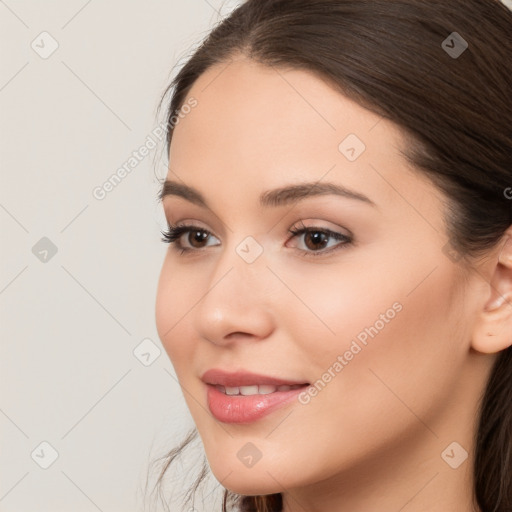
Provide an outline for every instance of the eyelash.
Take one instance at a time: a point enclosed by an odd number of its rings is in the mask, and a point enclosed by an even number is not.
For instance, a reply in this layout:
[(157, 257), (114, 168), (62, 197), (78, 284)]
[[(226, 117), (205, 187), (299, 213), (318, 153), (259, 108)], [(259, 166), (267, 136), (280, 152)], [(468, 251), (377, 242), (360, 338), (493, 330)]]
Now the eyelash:
[[(345, 248), (353, 243), (352, 238), (346, 235), (323, 228), (307, 227), (302, 224), (301, 228), (289, 229), (288, 232), (294, 237), (310, 232), (317, 233), (321, 233), (329, 237), (345, 243), (338, 244), (326, 250), (314, 251), (306, 251), (302, 249), (295, 249), (305, 257), (315, 257), (325, 255), (335, 251)], [(161, 231), (162, 235), (162, 242), (175, 245), (176, 250), (179, 250), (180, 255), (189, 252), (196, 252), (202, 250), (184, 247), (180, 244), (179, 240), (183, 234), (198, 231), (212, 235), (209, 231), (198, 226), (174, 225), (168, 225), (168, 231)]]

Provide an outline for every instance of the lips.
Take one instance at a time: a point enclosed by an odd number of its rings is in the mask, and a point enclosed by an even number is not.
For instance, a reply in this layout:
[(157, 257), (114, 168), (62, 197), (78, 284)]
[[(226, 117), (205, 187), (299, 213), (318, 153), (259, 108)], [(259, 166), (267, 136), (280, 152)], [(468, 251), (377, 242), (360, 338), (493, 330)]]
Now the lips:
[(210, 411), (217, 420), (225, 423), (240, 424), (248, 424), (259, 420), (276, 410), (293, 402), (300, 393), (302, 388), (310, 384), (295, 380), (289, 380), (242, 371), (234, 372), (228, 372), (218, 369), (211, 369), (204, 373), (201, 378), (205, 385), (205, 391), (207, 404)]
[[(262, 375), (244, 371), (232, 372), (228, 372), (218, 369), (210, 369), (202, 375), (201, 380), (207, 384), (217, 386), (221, 386), (227, 389), (231, 388), (234, 392), (226, 394), (239, 394), (240, 388), (251, 387), (254, 392), (254, 386), (261, 386), (263, 390), (263, 394), (275, 391), (276, 390), (268, 391), (269, 386), (277, 387), (282, 386), (303, 386), (310, 383), (303, 381), (289, 380)], [(247, 394), (255, 394), (251, 390), (247, 390)], [(238, 388), (238, 391), (235, 393), (233, 388)]]

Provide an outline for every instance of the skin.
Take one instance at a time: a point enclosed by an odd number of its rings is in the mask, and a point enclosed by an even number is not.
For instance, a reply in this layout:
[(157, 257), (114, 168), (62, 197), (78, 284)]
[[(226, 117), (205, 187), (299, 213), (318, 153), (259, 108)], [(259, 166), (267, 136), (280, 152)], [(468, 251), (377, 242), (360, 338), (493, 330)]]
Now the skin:
[[(471, 511), (473, 442), (479, 398), (498, 352), (510, 344), (505, 333), (512, 327), (509, 296), (512, 292), (512, 243), (501, 243), (467, 268), (443, 251), (448, 239), (443, 213), (443, 194), (420, 173), (410, 168), (398, 150), (407, 143), (398, 127), (346, 98), (310, 72), (267, 68), (241, 56), (205, 71), (189, 92), (199, 103), (174, 129), (168, 178), (196, 188), (208, 202), (209, 210), (172, 194), (162, 199), (167, 222), (198, 226), (212, 234), (207, 242), (194, 244), (193, 233), (182, 235), (181, 243), (196, 252), (181, 254), (172, 243), (165, 255), (156, 297), (156, 322), (159, 336), (173, 365), (214, 475), (225, 487), (242, 495), (283, 492), (285, 512)], [(249, 425), (220, 424), (208, 411), (205, 386), (199, 378), (209, 368), (241, 370), (312, 383), (318, 380), (349, 347), (357, 335), (376, 322), (396, 302), (403, 307), (345, 366), (306, 406), (295, 401)], [(305, 181), (333, 182), (368, 196), (376, 205), (334, 195), (312, 196), (288, 206), (260, 207), (258, 197), (263, 191)], [(336, 246), (339, 242), (331, 237), (325, 250), (306, 235), (291, 236), (287, 231), (302, 224), (353, 236), (353, 242), (329, 253), (311, 256)], [(356, 134), (367, 149), (352, 163), (337, 148), (348, 134)], [(245, 262), (235, 249), (249, 235), (263, 247), (263, 253), (252, 263)], [(440, 455), (454, 441), (470, 454), (455, 470)], [(251, 441), (263, 456), (249, 469), (236, 457), (239, 450)], [(490, 307), (500, 296), (508, 300), (500, 306)], [(462, 453), (457, 447), (453, 453), (455, 462)]]

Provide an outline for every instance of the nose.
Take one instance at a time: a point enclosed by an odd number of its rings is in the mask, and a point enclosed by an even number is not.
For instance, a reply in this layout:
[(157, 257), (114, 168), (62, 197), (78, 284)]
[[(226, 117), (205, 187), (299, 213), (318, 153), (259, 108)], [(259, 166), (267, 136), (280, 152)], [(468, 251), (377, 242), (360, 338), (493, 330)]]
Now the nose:
[(272, 298), (277, 295), (269, 289), (272, 285), (271, 274), (266, 266), (264, 258), (260, 256), (257, 260), (251, 263), (246, 262), (234, 249), (227, 250), (219, 259), (206, 284), (203, 297), (194, 309), (194, 317), (195, 327), (200, 337), (218, 345), (228, 345), (240, 340), (259, 340), (264, 339), (270, 335), (274, 328), (273, 316), (275, 309), (272, 305)]

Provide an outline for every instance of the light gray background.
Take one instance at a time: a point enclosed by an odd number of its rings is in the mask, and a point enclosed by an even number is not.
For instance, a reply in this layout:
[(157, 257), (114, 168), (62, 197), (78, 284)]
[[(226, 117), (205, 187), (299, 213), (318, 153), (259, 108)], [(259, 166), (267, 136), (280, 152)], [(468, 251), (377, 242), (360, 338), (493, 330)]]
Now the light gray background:
[[(170, 79), (173, 68), (199, 41), (238, 1), (209, 0), (48, 0), (0, 0), (0, 151), (1, 177), (0, 200), (1, 253), (0, 268), (0, 512), (121, 511), (149, 510), (150, 499), (143, 499), (149, 462), (176, 445), (193, 424), (170, 363), (158, 338), (153, 315), (158, 277), (166, 247), (159, 239), (165, 221), (155, 196), (166, 173), (164, 148), (161, 142), (101, 201), (92, 194), (151, 137), (155, 140), (157, 102)], [(202, 456), (199, 447), (189, 452), (177, 482), (194, 478), (194, 468)], [(196, 511), (212, 510), (220, 488), (210, 478), (206, 506), (196, 503)], [(36, 245), (45, 236), (57, 247), (57, 254), (44, 253), (45, 246)], [(53, 43), (45, 31), (58, 43), (57, 51), (45, 58)], [(47, 469), (40, 467), (52, 461), (52, 451), (47, 442), (59, 455)]]
[[(102, 200), (94, 199), (93, 188), (100, 186), (141, 147), (157, 127), (156, 106), (176, 64), (193, 48), (213, 25), (236, 5), (234, 1), (212, 0), (163, 1), (79, 0), (0, 0), (0, 163), (1, 167), (0, 212), (1, 245), (0, 270), (0, 512), (123, 511), (142, 510), (148, 463), (176, 445), (193, 425), (169, 361), (158, 338), (153, 314), (158, 276), (167, 246), (159, 240), (165, 221), (155, 197), (166, 171), (163, 143), (153, 150)], [(148, 367), (135, 357), (133, 350), (148, 337), (160, 354)], [(43, 262), (31, 250), (45, 236), (57, 247), (57, 253)], [(58, 42), (58, 49), (45, 59), (31, 47), (32, 43), (41, 53), (52, 48), (45, 30)], [(51, 449), (39, 443), (48, 442), (59, 456), (47, 470), (39, 465), (51, 460)]]

